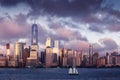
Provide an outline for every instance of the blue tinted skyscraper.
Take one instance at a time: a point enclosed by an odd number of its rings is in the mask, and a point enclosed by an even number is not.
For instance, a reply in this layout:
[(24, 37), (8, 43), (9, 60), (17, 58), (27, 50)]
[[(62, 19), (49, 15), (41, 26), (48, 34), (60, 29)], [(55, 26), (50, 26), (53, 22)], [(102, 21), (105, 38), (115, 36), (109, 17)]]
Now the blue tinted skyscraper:
[(38, 28), (37, 24), (33, 24), (32, 27), (32, 33), (31, 44), (35, 44), (38, 45)]
[(89, 63), (92, 64), (93, 64), (93, 46), (91, 44), (89, 47)]

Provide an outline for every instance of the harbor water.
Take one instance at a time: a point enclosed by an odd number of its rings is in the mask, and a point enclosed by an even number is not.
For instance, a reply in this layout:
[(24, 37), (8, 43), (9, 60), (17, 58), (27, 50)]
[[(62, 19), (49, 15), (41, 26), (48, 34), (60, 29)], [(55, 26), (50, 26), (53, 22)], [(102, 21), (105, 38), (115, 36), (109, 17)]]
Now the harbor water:
[(120, 69), (118, 68), (97, 68), (99, 69), (95, 68), (77, 68), (77, 69), (79, 73), (79, 75), (68, 75), (68, 70), (70, 69), (66, 68), (36, 68), (38, 69), (34, 68), (30, 69), (26, 68), (0, 68), (0, 80), (120, 80)]

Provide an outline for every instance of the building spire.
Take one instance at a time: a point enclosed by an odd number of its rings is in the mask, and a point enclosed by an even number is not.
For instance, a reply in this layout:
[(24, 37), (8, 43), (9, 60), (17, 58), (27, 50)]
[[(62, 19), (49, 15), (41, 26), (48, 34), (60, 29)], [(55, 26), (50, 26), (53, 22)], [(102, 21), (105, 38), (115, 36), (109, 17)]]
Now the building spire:
[(36, 24), (36, 20), (34, 18), (34, 24)]

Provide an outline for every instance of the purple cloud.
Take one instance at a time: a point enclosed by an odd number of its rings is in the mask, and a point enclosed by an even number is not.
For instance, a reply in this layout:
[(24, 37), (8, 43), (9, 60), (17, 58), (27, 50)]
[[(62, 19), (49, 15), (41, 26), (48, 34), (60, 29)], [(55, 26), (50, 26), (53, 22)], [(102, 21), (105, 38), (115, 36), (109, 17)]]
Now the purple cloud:
[[(102, 39), (99, 39), (100, 44), (96, 43), (93, 44), (93, 47), (95, 52), (100, 52), (101, 54), (105, 54), (106, 51), (109, 52), (116, 50), (118, 48), (118, 44), (114, 40), (110, 38), (102, 38)], [(101, 44), (101, 45), (100, 45)], [(104, 53), (103, 53), (104, 52)]]
[[(29, 26), (30, 25), (26, 23), (26, 19), (23, 18), (25, 17), (21, 14), (20, 14), (16, 16), (15, 19), (12, 20), (7, 18), (8, 17), (1, 17), (4, 18), (0, 20), (0, 24), (1, 22), (0, 27), (0, 35), (1, 39), (4, 39), (2, 40), (6, 39), (17, 38), (26, 37), (28, 32), (30, 32)], [(21, 17), (21, 21), (20, 19)]]

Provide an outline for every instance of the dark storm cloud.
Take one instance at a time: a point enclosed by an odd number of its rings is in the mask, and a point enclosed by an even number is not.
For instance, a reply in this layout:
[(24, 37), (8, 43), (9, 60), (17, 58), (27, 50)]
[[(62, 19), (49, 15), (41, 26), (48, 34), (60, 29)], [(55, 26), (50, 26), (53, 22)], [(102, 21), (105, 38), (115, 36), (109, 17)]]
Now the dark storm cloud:
[(21, 2), (24, 2), (26, 0), (0, 0), (0, 4), (3, 6), (7, 7), (14, 6)]
[[(63, 16), (64, 16), (68, 15), (67, 16), (71, 15), (69, 16), (74, 15), (72, 16), (82, 15), (86, 13), (88, 13), (88, 14), (92, 12), (90, 11), (97, 10), (99, 7), (100, 9), (100, 6), (102, 2), (102, 0), (96, 0), (98, 1), (94, 0), (73, 0), (71, 3), (70, 0), (48, 0), (34, 1), (30, 1), (32, 0), (28, 1), (28, 2), (30, 5), (32, 9), (31, 13), (38, 14), (43, 11), (48, 13), (52, 15), (53, 13), (53, 15), (55, 14)], [(41, 8), (42, 10), (42, 11), (40, 10)]]
[(95, 11), (100, 8), (101, 4), (103, 1), (104, 0), (0, 0), (1, 5), (4, 6), (14, 6), (19, 3), (24, 3), (30, 5), (30, 6), (32, 9), (30, 14), (28, 15), (40, 15), (41, 12), (45, 12), (52, 15), (53, 13), (53, 15), (55, 14), (64, 16), (65, 15), (70, 16), (68, 15), (73, 15), (75, 16), (87, 13), (89, 14), (90, 13), (93, 11)]
[[(120, 18), (120, 11), (118, 10), (119, 8), (118, 9), (114, 9), (115, 4), (113, 3), (111, 3), (107, 2), (109, 3), (105, 5), (102, 9), (102, 11), (108, 12), (108, 13), (117, 17)], [(118, 1), (119, 1), (120, 0), (118, 0)], [(117, 4), (117, 1), (116, 2)]]
[(105, 32), (103, 30), (105, 29), (103, 27), (96, 25), (91, 25), (89, 28), (89, 30), (101, 33)]
[(119, 18), (120, 18), (120, 11), (116, 10), (109, 10), (109, 13)]

